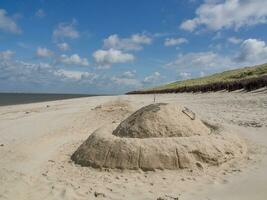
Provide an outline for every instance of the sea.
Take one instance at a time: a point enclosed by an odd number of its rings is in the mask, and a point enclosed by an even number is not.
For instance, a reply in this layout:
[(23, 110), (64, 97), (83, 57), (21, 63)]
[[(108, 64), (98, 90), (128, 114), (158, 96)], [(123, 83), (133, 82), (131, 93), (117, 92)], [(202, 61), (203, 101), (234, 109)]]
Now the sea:
[(0, 106), (14, 105), (19, 104), (23, 104), (41, 102), (50, 101), (68, 99), (85, 97), (97, 96), (98, 95), (80, 94), (58, 94), (52, 93), (54, 94), (40, 93), (0, 93)]

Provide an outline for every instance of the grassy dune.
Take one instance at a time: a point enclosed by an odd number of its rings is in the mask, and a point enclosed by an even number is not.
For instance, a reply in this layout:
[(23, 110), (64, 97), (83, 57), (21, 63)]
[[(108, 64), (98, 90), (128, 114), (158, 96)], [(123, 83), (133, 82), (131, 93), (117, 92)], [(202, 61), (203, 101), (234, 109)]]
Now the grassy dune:
[(200, 92), (211, 91), (216, 91), (225, 89), (230, 90), (240, 89), (242, 88), (247, 89), (251, 88), (252, 90), (266, 85), (267, 67), (267, 63), (265, 64), (259, 65), (251, 67), (247, 67), (239, 69), (231, 70), (220, 73), (217, 73), (209, 76), (193, 79), (178, 81), (164, 85), (149, 89), (146, 89), (141, 91), (137, 91), (129, 92), (129, 94), (152, 93), (158, 93), (181, 92), (195, 92), (202, 91)]
[(243, 79), (255, 78), (260, 76), (267, 75), (267, 62), (266, 64), (254, 66), (255, 67), (247, 67), (239, 69), (232, 70), (221, 72), (223, 73), (218, 73), (208, 76), (200, 78), (186, 80), (182, 81), (178, 81), (165, 85), (154, 88), (155, 89), (164, 89), (177, 88), (187, 86), (203, 85), (212, 83), (221, 82), (228, 82), (235, 81)]

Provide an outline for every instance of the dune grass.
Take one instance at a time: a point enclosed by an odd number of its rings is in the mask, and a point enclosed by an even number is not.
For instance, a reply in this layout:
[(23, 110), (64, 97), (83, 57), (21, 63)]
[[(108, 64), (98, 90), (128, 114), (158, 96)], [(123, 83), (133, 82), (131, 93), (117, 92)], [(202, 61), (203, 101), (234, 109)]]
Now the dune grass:
[[(178, 81), (164, 85), (153, 88), (152, 89), (153, 90), (169, 89), (173, 89), (183, 87), (195, 86), (204, 85), (221, 82), (229, 82), (247, 79), (253, 78), (257, 78), (261, 76), (267, 75), (267, 63), (265, 64), (259, 65), (251, 67), (246, 67), (239, 69), (232, 70), (221, 72), (223, 73), (218, 73), (208, 76), (199, 78), (191, 79), (180, 81)], [(152, 90), (151, 89), (147, 89), (150, 90)]]

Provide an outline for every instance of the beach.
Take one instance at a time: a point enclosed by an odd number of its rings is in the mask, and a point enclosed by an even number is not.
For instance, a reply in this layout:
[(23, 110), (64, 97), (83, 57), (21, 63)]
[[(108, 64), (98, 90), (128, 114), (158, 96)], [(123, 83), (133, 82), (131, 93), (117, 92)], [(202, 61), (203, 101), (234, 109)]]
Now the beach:
[(267, 92), (261, 91), (247, 92), (237, 91), (235, 92), (221, 92), (198, 94), (161, 94), (156, 96), (156, 103), (178, 103), (194, 111), (203, 120), (226, 127), (244, 139), (248, 147), (248, 154), (242, 159), (224, 165), (217, 168), (212, 168), (202, 172), (189, 172), (185, 170), (161, 170), (145, 172), (141, 170), (130, 170), (96, 169), (89, 167), (82, 167), (74, 163), (70, 158), (75, 151), (89, 136), (93, 131), (107, 124), (118, 123), (140, 108), (153, 103), (154, 95), (139, 95), (99, 96), (16, 105), (4, 106), (0, 107), (0, 199), (18, 199), (22, 200), (49, 199), (165, 199), (232, 200), (245, 199), (263, 200), (267, 198)]

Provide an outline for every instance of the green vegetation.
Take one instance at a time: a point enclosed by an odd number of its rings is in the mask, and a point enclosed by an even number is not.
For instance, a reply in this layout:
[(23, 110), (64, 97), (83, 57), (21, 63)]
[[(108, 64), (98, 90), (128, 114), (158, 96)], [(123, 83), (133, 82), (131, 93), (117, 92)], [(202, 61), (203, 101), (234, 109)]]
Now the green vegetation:
[(180, 81), (178, 81), (151, 89), (146, 90), (144, 91), (154, 90), (175, 89), (184, 87), (197, 86), (211, 84), (221, 82), (223, 83), (236, 81), (248, 79), (261, 77), (262, 76), (267, 75), (267, 62), (266, 64), (254, 66), (252, 67), (247, 67), (239, 69), (231, 70), (220, 73), (215, 74), (208, 76), (199, 78)]

